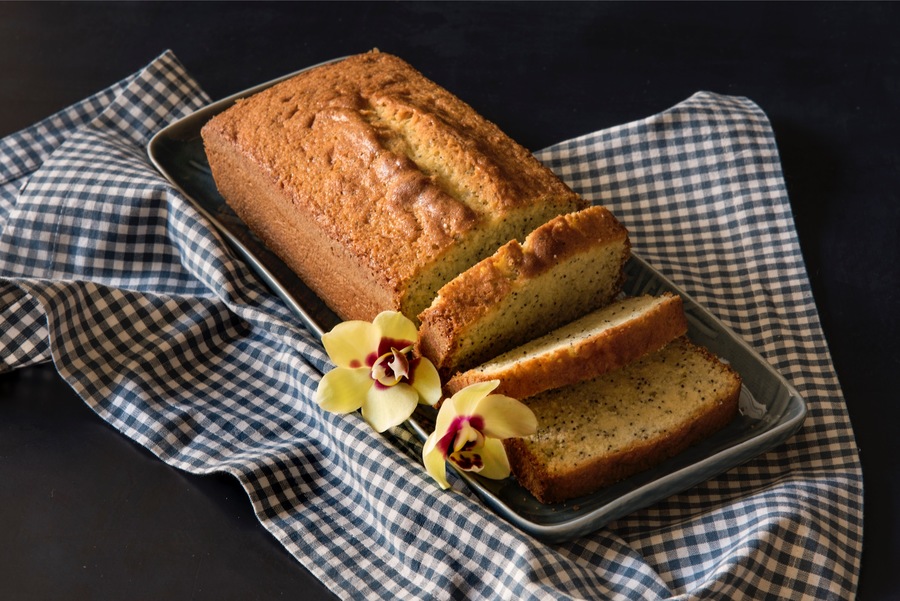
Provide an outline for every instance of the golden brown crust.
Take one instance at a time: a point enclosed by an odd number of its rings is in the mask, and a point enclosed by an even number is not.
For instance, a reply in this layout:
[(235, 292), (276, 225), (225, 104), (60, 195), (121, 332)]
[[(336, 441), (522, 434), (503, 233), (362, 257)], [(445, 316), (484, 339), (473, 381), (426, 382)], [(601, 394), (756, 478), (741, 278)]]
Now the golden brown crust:
[(628, 241), (628, 232), (607, 208), (600, 206), (592, 206), (576, 213), (563, 215), (534, 230), (526, 239), (520, 253), (510, 253), (508, 271), (516, 274), (520, 277), (533, 278), (552, 269), (561, 261), (578, 254), (590, 251), (599, 242), (609, 243), (616, 240)]
[(229, 198), (229, 204), (255, 234), (321, 297), (330, 299), (330, 307), (340, 315), (354, 315), (358, 319), (372, 320), (385, 307), (400, 307), (400, 292), (395, 288), (390, 288), (373, 279), (371, 274), (347, 249), (326, 236), (306, 213), (297, 211), (281, 214), (277, 209), (282, 200), (281, 189), (274, 180), (254, 168), (250, 160), (233, 145), (209, 143), (206, 148), (211, 161), (218, 166), (217, 185), (223, 196)]
[(484, 371), (476, 369), (455, 375), (445, 385), (446, 394), (451, 395), (469, 385), (479, 382), (496, 379), (501, 382), (494, 392), (521, 400), (549, 389), (558, 388), (597, 376), (621, 367), (651, 352), (659, 349), (672, 340), (687, 333), (687, 322), (683, 309), (681, 297), (666, 293), (660, 302), (644, 313), (637, 319), (630, 320), (615, 327), (602, 330), (595, 335), (579, 341), (574, 345), (561, 346), (553, 350), (512, 364), (503, 369)]
[[(534, 157), (470, 107), (395, 56), (373, 51), (308, 71), (239, 102), (207, 123), (201, 131), (214, 177), (229, 205), (344, 319), (370, 319), (382, 309), (402, 309), (411, 285), (424, 272), (441, 263), (477, 230), (490, 230), (514, 212), (560, 214), (585, 204)], [(486, 254), (476, 247), (473, 256), (466, 267)], [(266, 226), (266, 220), (278, 220), (279, 226)], [(477, 188), (477, 199), (468, 193)]]
[(512, 470), (521, 485), (528, 490), (542, 503), (558, 503), (586, 495), (659, 464), (709, 436), (728, 425), (737, 414), (741, 385), (740, 376), (702, 347), (694, 347), (695, 351), (717, 365), (730, 382), (725, 389), (709, 392), (715, 397), (705, 401), (676, 427), (656, 436), (644, 440), (635, 438), (631, 444), (609, 453), (595, 453), (591, 459), (566, 469), (550, 470), (546, 460), (539, 455), (527, 439), (506, 439), (504, 443)]
[[(531, 232), (522, 245), (514, 239), (503, 246), (492, 256), (481, 261), (442, 287), (432, 305), (418, 316), (421, 321), (419, 351), (433, 362), (444, 377), (488, 359), (524, 341), (541, 335), (568, 320), (562, 317), (568, 314), (581, 315), (607, 302), (620, 290), (624, 278), (623, 267), (629, 255), (630, 245), (627, 231), (607, 209), (601, 206), (593, 206), (586, 209), (557, 217)], [(616, 280), (609, 287), (610, 295), (592, 297), (593, 305), (585, 304), (573, 312), (557, 307), (545, 316), (542, 324), (543, 330), (535, 329), (519, 334), (510, 331), (508, 340), (494, 339), (495, 345), (488, 354), (477, 354), (463, 362), (459, 356), (463, 341), (470, 331), (515, 291), (520, 291), (532, 280), (558, 267), (561, 262), (594, 249), (617, 245), (624, 245), (624, 251), (617, 258)]]

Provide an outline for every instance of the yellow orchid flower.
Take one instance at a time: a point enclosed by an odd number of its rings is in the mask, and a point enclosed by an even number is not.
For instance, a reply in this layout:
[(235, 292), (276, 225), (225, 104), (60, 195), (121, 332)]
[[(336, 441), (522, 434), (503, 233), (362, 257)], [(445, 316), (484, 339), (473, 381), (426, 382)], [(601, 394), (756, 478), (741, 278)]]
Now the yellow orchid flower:
[(446, 477), (446, 461), (450, 461), (458, 469), (475, 472), (492, 479), (502, 479), (509, 476), (510, 468), (507, 456), (501, 440), (505, 438), (528, 436), (537, 430), (537, 419), (529, 407), (514, 399), (500, 394), (490, 394), (499, 384), (497, 380), (470, 385), (443, 402), (438, 414), (434, 431), (425, 442), (423, 449), (423, 461), (427, 471), (443, 489), (450, 487)]
[(379, 314), (372, 323), (361, 321), (350, 321), (339, 324), (331, 331), (323, 335), (322, 341), (326, 351), (336, 367), (323, 377), (316, 391), (315, 400), (325, 410), (338, 413), (348, 413), (361, 408), (363, 418), (379, 433), (408, 420), (419, 402), (434, 405), (441, 397), (441, 385), (438, 373), (430, 360), (412, 354), (418, 335), (415, 325), (399, 312), (386, 311)]

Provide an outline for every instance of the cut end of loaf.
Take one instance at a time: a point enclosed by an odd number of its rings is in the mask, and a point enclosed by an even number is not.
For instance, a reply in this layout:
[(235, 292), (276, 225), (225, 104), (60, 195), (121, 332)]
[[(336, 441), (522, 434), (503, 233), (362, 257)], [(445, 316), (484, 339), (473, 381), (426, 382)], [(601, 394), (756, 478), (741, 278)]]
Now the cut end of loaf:
[(608, 303), (620, 292), (623, 279), (623, 267), (630, 254), (630, 244), (626, 230), (605, 207), (595, 206), (584, 210), (555, 218), (534, 230), (521, 245), (514, 240), (500, 248), (495, 254), (462, 273), (442, 288), (429, 308), (421, 313), (420, 352), (435, 364), (444, 377), (468, 369)]
[(562, 199), (548, 199), (538, 208), (523, 210), (511, 210), (501, 219), (493, 219), (487, 215), (482, 216), (478, 224), (464, 237), (459, 239), (445, 254), (435, 258), (415, 277), (408, 282), (400, 310), (415, 322), (419, 324), (419, 315), (433, 303), (441, 288), (460, 274), (486, 258), (497, 252), (497, 249), (513, 240), (525, 238), (529, 232), (564, 212), (571, 206), (563, 203)]

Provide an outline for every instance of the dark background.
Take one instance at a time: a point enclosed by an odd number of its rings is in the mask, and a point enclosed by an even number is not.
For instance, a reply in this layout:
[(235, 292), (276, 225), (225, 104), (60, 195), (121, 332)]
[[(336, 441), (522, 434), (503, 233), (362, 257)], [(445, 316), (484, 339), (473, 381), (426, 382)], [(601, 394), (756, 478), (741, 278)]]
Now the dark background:
[[(900, 479), (896, 384), (900, 361), (898, 349), (900, 190), (900, 5), (891, 3), (312, 3), (0, 3), (0, 136), (12, 133), (136, 71), (166, 49), (172, 49), (214, 99), (320, 61), (375, 48), (400, 55), (465, 100), (530, 149), (538, 149), (564, 139), (656, 113), (701, 90), (748, 96), (768, 113), (776, 133), (799, 236), (819, 312), (854, 427), (864, 468), (866, 527), (859, 599), (900, 599), (900, 518)], [(230, 599), (321, 598), (328, 595), (257, 522), (244, 492), (230, 476), (193, 476), (168, 467), (104, 423), (45, 365), (0, 376), (0, 597), (9, 599), (154, 598)]]

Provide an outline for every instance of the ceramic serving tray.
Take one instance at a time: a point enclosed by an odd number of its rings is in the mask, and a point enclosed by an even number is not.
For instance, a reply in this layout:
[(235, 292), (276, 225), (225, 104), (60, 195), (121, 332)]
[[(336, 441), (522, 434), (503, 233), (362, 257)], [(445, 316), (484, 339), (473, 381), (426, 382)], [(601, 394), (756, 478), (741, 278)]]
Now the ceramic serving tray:
[[(639, 257), (633, 256), (626, 267), (625, 294), (658, 294), (666, 290), (682, 296), (689, 325), (688, 337), (730, 363), (743, 378), (738, 416), (729, 426), (664, 463), (590, 495), (558, 504), (542, 505), (512, 478), (496, 481), (465, 473), (459, 473), (486, 506), (515, 526), (541, 540), (555, 543), (588, 534), (613, 520), (696, 485), (783, 443), (802, 426), (807, 406), (794, 388), (748, 345), (690, 297)], [(211, 104), (161, 130), (148, 144), (148, 154), (155, 167), (207, 217), (260, 277), (291, 308), (310, 331), (320, 337), (340, 320), (279, 258), (269, 251), (224, 202), (213, 182), (200, 137), (200, 128), (213, 116), (229, 107), (238, 99), (253, 94), (297, 73), (292, 73)], [(423, 441), (431, 430), (434, 410), (419, 410), (409, 422), (416, 435)]]

